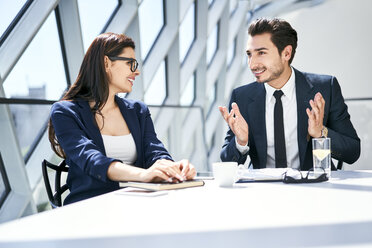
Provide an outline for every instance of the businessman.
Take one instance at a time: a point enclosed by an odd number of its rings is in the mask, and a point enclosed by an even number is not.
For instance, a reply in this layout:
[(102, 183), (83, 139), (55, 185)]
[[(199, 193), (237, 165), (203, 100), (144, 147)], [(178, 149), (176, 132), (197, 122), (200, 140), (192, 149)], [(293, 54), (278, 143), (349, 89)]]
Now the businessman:
[(352, 164), (360, 157), (360, 140), (350, 120), (350, 116), (342, 95), (339, 83), (335, 77), (301, 72), (290, 66), (297, 48), (297, 33), (288, 22), (280, 19), (270, 19), (262, 18), (253, 22), (248, 29), (247, 53), (249, 66), (256, 79), (255, 82), (233, 89), (229, 105), (229, 110), (225, 107), (218, 107), (229, 127), (221, 153), (221, 161), (235, 161), (242, 165), (249, 155), (254, 168), (284, 168), (289, 167), (304, 170), (308, 170), (313, 167), (311, 138), (326, 137), (331, 137), (331, 154), (332, 158)]

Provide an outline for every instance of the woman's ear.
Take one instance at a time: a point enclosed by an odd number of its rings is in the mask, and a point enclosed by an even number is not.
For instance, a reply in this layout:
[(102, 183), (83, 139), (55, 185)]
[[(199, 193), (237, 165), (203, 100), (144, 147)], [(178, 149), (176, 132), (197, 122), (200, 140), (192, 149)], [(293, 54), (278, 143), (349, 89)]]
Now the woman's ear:
[(109, 60), (108, 56), (105, 55), (104, 58), (104, 64), (106, 73), (108, 73), (110, 71), (111, 63), (110, 58)]

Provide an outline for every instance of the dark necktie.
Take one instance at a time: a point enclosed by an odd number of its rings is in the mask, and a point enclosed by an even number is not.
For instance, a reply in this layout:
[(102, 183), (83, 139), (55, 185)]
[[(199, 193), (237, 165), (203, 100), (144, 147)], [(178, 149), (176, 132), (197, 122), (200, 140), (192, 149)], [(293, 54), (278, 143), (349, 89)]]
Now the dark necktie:
[(274, 134), (275, 156), (275, 160), (276, 168), (286, 168), (287, 166), (286, 152), (285, 139), (284, 131), (283, 114), (283, 110), (281, 98), (283, 94), (284, 93), (280, 90), (276, 90), (273, 95), (276, 99), (276, 101), (274, 109)]

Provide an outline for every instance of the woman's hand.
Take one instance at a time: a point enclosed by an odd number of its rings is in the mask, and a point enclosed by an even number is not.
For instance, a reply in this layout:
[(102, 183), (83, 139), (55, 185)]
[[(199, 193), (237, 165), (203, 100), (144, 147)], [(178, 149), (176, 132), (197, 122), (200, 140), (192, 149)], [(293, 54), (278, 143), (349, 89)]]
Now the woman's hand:
[(194, 167), (188, 160), (184, 159), (177, 162), (175, 163), (179, 164), (179, 167), (182, 173), (181, 174), (185, 180), (189, 180), (193, 179), (196, 175), (196, 171)]
[(157, 160), (151, 167), (145, 170), (141, 173), (141, 181), (146, 182), (159, 182), (163, 181), (174, 182), (183, 181), (184, 179), (181, 174), (180, 166), (176, 163), (170, 160), (160, 159), (162, 160)]
[(141, 173), (141, 181), (146, 182), (159, 182), (163, 181), (174, 182), (181, 182), (185, 180), (189, 180), (195, 178), (196, 172), (194, 166), (190, 164), (188, 160), (183, 160), (176, 162), (171, 161), (162, 159), (163, 160), (158, 160), (149, 168), (145, 170)]

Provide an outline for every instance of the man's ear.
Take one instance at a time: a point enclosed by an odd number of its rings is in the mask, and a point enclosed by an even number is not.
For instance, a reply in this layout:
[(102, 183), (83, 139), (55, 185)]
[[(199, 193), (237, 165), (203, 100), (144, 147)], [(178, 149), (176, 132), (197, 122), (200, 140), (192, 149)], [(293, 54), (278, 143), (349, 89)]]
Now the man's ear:
[(284, 60), (289, 61), (291, 59), (292, 53), (292, 46), (290, 45), (288, 45), (283, 49), (282, 54), (283, 59), (286, 59)]

